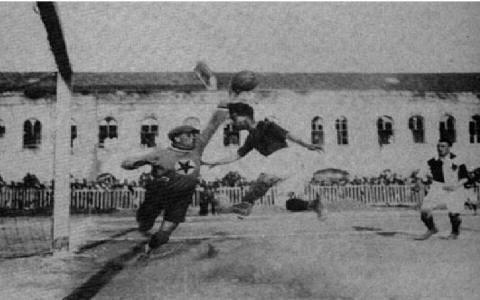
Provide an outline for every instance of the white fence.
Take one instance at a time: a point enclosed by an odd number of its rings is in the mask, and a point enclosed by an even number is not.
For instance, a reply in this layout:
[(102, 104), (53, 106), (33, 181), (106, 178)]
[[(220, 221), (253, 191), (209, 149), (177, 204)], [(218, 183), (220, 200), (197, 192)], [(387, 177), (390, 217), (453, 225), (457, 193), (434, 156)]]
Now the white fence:
[[(310, 185), (306, 187), (306, 192), (309, 199), (314, 199), (317, 195), (326, 203), (332, 203), (344, 200), (357, 201), (367, 205), (378, 204), (394, 205), (399, 204), (420, 204), (423, 198), (421, 192), (417, 191), (410, 185), (362, 185), (328, 186)], [(144, 200), (145, 192), (143, 188), (137, 188), (132, 192), (126, 189), (106, 190), (97, 190), (81, 189), (72, 191), (71, 204), (72, 211), (96, 210), (102, 211), (114, 209), (135, 209)], [(33, 189), (2, 187), (0, 191), (0, 209), (22, 210), (35, 209), (52, 209), (53, 192), (49, 189)], [(229, 198), (231, 203), (239, 203), (249, 187), (219, 187), (219, 192)], [(275, 188), (272, 188), (266, 195), (256, 202), (256, 205), (265, 206), (275, 205)], [(192, 204), (198, 207), (200, 200), (200, 193), (198, 189), (192, 200)], [(480, 201), (479, 187), (475, 189), (477, 201)]]

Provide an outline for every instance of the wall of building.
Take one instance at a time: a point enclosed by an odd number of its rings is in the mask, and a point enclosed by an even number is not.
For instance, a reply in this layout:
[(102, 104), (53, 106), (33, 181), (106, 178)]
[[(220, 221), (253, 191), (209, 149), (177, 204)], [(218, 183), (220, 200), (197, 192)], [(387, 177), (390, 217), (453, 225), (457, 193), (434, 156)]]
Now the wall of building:
[[(257, 121), (266, 117), (273, 118), (286, 128), (309, 142), (311, 121), (316, 116), (323, 118), (325, 141), (325, 151), (316, 162), (318, 169), (329, 167), (344, 169), (356, 175), (375, 175), (387, 168), (401, 174), (407, 175), (435, 154), (435, 145), (439, 137), (438, 122), (446, 112), (456, 118), (457, 140), (453, 149), (471, 166), (480, 166), (480, 144), (469, 144), (468, 124), (472, 116), (480, 113), (480, 102), (476, 95), (469, 93), (443, 95), (427, 94), (423, 97), (415, 97), (411, 92), (363, 91), (316, 91), (296, 92), (288, 90), (269, 91), (252, 95)], [(182, 123), (188, 117), (199, 118), (201, 127), (205, 125), (219, 100), (227, 96), (225, 92), (206, 92), (178, 93), (171, 92), (148, 94), (127, 94), (75, 95), (72, 106), (72, 118), (76, 124), (78, 137), (71, 154), (71, 172), (75, 177), (92, 179), (102, 172), (110, 172), (121, 178), (136, 179), (142, 171), (148, 171), (148, 167), (135, 171), (123, 171), (119, 166), (121, 160), (128, 155), (144, 153), (151, 150), (140, 146), (140, 127), (143, 120), (151, 116), (158, 120), (159, 129), (158, 146), (163, 147), (170, 145), (166, 135), (171, 128)], [(33, 100), (25, 98), (21, 95), (10, 94), (0, 97), (0, 117), (6, 126), (6, 134), (0, 141), (0, 175), (7, 180), (20, 180), (29, 171), (45, 181), (52, 178), (53, 170), (55, 103), (53, 98)], [(37, 118), (42, 124), (42, 143), (39, 149), (22, 149), (23, 122), (30, 118)], [(107, 115), (116, 119), (118, 126), (118, 139), (104, 148), (98, 148), (98, 125)], [(236, 151), (236, 147), (223, 145), (223, 128), (219, 129), (208, 146), (204, 156), (204, 160), (214, 160)], [(255, 163), (261, 156), (252, 152), (242, 161), (221, 168), (202, 171), (206, 178), (220, 177), (229, 170), (254, 169)], [(378, 118), (383, 115), (391, 116), (394, 122), (394, 143), (389, 145), (379, 146), (376, 123)], [(408, 125), (408, 117), (421, 114), (425, 120), (425, 144), (414, 144)], [(335, 121), (340, 116), (348, 118), (349, 145), (337, 145)], [(245, 139), (246, 133), (242, 131), (241, 140)]]

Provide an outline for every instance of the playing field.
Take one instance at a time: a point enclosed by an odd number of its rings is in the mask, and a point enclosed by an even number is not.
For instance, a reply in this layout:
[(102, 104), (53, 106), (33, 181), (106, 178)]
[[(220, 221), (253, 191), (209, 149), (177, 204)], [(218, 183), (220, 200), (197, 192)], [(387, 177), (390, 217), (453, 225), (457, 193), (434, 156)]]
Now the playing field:
[[(242, 221), (234, 216), (193, 217), (180, 227), (169, 244), (158, 250), (146, 264), (137, 262), (138, 246), (142, 239), (135, 231), (127, 232), (134, 224), (132, 217), (94, 219), (91, 224), (97, 222), (96, 232), (103, 232), (104, 237), (97, 235), (99, 245), (83, 251), (81, 265), (78, 258), (68, 267), (56, 265), (56, 272), (70, 272), (70, 281), (62, 277), (64, 284), (48, 279), (36, 278), (36, 287), (47, 289), (44, 294), (36, 293), (38, 300), (43, 295), (69, 296), (69, 299), (319, 299), (477, 299), (480, 294), (480, 217), (473, 216), (468, 212), (463, 216), (462, 233), (458, 241), (449, 241), (441, 238), (449, 234), (450, 225), (445, 211), (436, 212), (436, 219), (441, 232), (427, 241), (414, 241), (414, 237), (425, 230), (414, 210), (372, 209), (359, 211), (330, 212), (327, 221), (319, 222), (313, 213), (258, 213)], [(86, 265), (96, 264), (95, 272), (88, 272)], [(26, 292), (33, 293), (33, 288), (24, 286)], [(115, 236), (115, 231), (127, 233)], [(102, 256), (109, 256), (110, 260), (102, 260)], [(103, 239), (109, 235), (115, 238)]]

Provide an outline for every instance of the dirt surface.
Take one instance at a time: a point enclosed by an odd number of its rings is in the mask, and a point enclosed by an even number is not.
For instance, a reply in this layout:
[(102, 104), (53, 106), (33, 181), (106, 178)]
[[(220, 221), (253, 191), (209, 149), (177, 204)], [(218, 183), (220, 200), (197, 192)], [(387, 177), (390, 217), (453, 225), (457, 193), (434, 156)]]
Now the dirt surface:
[(450, 225), (445, 211), (436, 212), (435, 217), (441, 232), (427, 241), (415, 241), (414, 237), (425, 231), (416, 211), (396, 209), (371, 209), (358, 211), (335, 211), (330, 213), (326, 221), (319, 222), (314, 214), (258, 211), (252, 216), (241, 220), (234, 216), (193, 217), (180, 227), (169, 243), (156, 251), (146, 263), (137, 261), (143, 238), (130, 228), (134, 227), (133, 217), (90, 217), (82, 232), (83, 247), (79, 254), (58, 257), (46, 256), (4, 260), (0, 260), (0, 299), (246, 299), (477, 299), (480, 294), (479, 278), (480, 274), (480, 217), (473, 216), (468, 212), (463, 216), (462, 233), (459, 240), (451, 241), (443, 239), (449, 233)]

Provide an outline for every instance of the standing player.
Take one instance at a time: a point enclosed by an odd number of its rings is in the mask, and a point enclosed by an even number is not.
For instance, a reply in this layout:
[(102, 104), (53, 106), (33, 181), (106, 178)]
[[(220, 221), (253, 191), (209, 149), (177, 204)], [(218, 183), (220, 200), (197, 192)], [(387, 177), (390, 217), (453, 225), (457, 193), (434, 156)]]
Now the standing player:
[[(251, 106), (245, 103), (239, 102), (229, 104), (229, 113), (235, 127), (240, 130), (247, 130), (249, 134), (244, 144), (234, 154), (214, 162), (203, 162), (212, 167), (232, 163), (244, 157), (254, 149), (265, 157), (254, 166), (261, 173), (256, 181), (242, 199), (242, 202), (224, 210), (224, 212), (232, 212), (246, 216), (250, 214), (255, 201), (263, 196), (273, 186), (277, 184), (278, 191), (277, 204), (284, 206), (290, 192), (294, 192), (297, 195), (304, 195), (305, 183), (309, 181), (319, 166), (315, 162), (318, 157), (312, 157), (306, 164), (301, 157), (306, 155), (305, 151), (301, 152), (302, 148), (314, 151), (323, 151), (322, 146), (307, 143), (269, 119), (256, 122), (254, 118), (254, 112)], [(234, 77), (231, 82), (236, 82)], [(290, 146), (289, 142), (295, 144)], [(242, 79), (238, 81), (248, 81)]]
[(457, 239), (459, 234), (460, 225), (462, 221), (460, 217), (460, 213), (463, 209), (465, 198), (464, 184), (468, 181), (468, 174), (466, 166), (458, 161), (455, 154), (451, 153), (450, 149), (452, 145), (450, 141), (444, 139), (440, 139), (437, 145), (437, 150), (438, 156), (428, 160), (426, 168), (423, 173), (430, 174), (433, 180), (428, 193), (425, 197), (421, 209), (421, 219), (427, 228), (427, 232), (416, 239), (418, 240), (426, 240), (439, 231), (434, 222), (432, 211), (435, 209), (446, 205), (452, 228), (451, 233), (447, 239)]
[(184, 125), (176, 127), (169, 132), (168, 136), (171, 141), (171, 146), (165, 149), (156, 149), (152, 152), (142, 156), (128, 158), (121, 163), (122, 168), (132, 170), (145, 165), (151, 165), (151, 171), (152, 179), (146, 182), (146, 188), (145, 200), (138, 209), (136, 217), (140, 231), (146, 233), (152, 228), (157, 217), (164, 211), (163, 220), (159, 230), (151, 237), (146, 250), (155, 249), (168, 242), (170, 236), (180, 223), (184, 222), (187, 209), (192, 200), (199, 178), (200, 160), (206, 146), (217, 129), (228, 118), (228, 113), (226, 103), (222, 103), (214, 113), (206, 127), (202, 132), (189, 125)]

